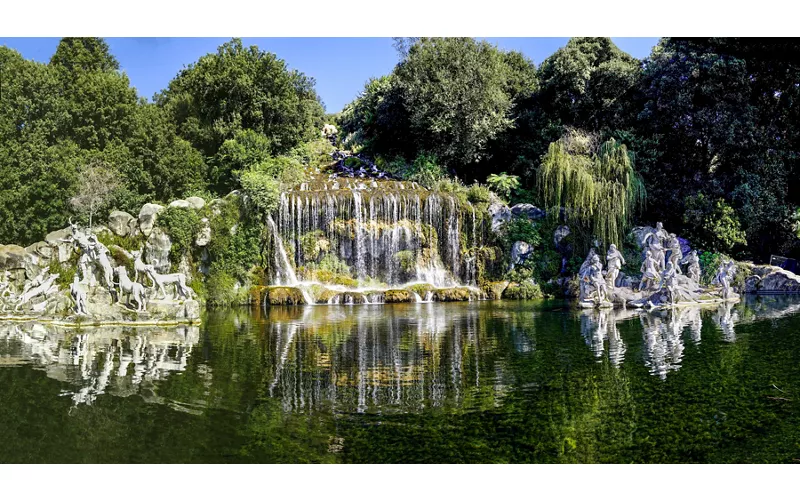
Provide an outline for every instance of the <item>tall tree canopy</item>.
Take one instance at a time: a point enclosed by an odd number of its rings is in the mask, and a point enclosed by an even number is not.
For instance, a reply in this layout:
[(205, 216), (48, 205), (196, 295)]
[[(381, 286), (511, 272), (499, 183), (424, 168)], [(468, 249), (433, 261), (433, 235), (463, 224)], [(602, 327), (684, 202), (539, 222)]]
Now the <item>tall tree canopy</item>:
[(207, 156), (212, 158), (226, 139), (231, 139), (239, 130), (250, 129), (263, 135), (269, 140), (273, 153), (283, 153), (300, 143), (317, 135), (322, 123), (324, 109), (314, 89), (314, 80), (297, 71), (288, 69), (285, 62), (274, 54), (259, 50), (257, 46), (245, 47), (238, 38), (219, 46), (217, 53), (205, 55), (182, 71), (157, 98), (157, 102), (168, 110), (178, 127), (179, 134)]

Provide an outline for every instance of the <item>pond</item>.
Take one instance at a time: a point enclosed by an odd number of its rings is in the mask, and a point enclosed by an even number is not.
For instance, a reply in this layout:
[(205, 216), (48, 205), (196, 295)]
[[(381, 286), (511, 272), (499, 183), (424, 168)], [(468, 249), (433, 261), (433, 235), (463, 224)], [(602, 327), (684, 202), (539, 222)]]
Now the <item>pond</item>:
[(246, 462), (401, 463), (522, 462), (545, 463), (800, 462), (800, 297), (755, 297), (735, 305), (652, 313), (636, 311), (578, 311), (559, 301), (516, 302), (504, 301), (246, 309), (208, 312), (202, 326), (158, 329), (110, 328), (77, 331), (38, 324), (0, 324), (0, 462)]

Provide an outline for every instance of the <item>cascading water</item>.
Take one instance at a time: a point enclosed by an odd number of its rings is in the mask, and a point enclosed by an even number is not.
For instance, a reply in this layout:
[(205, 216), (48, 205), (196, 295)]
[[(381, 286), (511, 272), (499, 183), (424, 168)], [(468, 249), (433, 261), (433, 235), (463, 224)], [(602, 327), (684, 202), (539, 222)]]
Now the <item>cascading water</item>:
[(324, 303), (371, 303), (382, 302), (377, 297), (362, 293), (362, 299), (353, 299), (351, 292), (370, 292), (401, 287), (410, 283), (427, 284), (435, 288), (477, 285), (475, 249), (482, 245), (487, 229), (470, 203), (451, 194), (430, 191), (414, 183), (390, 180), (330, 178), (318, 174), (315, 179), (282, 193), (275, 220), (271, 216), (267, 222), (274, 237), (275, 262), (272, 279), (274, 284), (309, 287), (317, 284), (347, 295), (325, 297)]

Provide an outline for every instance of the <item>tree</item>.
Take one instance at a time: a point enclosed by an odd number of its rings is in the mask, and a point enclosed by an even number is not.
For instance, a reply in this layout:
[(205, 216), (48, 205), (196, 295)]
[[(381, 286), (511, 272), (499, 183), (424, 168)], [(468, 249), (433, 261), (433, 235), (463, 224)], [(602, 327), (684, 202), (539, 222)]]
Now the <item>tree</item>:
[(563, 125), (588, 130), (598, 131), (604, 128), (623, 128), (629, 121), (626, 106), (637, 86), (641, 73), (639, 61), (621, 50), (608, 38), (571, 38), (565, 47), (559, 49), (544, 61), (539, 69), (540, 102), (548, 115)]
[(120, 185), (119, 176), (108, 166), (99, 162), (93, 162), (84, 166), (79, 173), (77, 194), (70, 199), (70, 203), (77, 212), (88, 216), (89, 225), (91, 229), (94, 214), (110, 200), (111, 195)]
[(538, 172), (537, 183), (539, 194), (552, 213), (558, 213), (563, 206), (568, 222), (590, 229), (590, 235), (605, 246), (611, 243), (621, 245), (635, 210), (643, 206), (646, 195), (644, 184), (634, 168), (632, 161), (625, 145), (611, 139), (600, 145), (597, 136), (570, 129), (560, 140), (551, 144)]
[(241, 130), (250, 129), (262, 134), (270, 141), (272, 154), (285, 153), (301, 142), (315, 138), (321, 129), (324, 109), (314, 89), (314, 80), (297, 71), (289, 70), (285, 62), (274, 54), (262, 51), (255, 46), (245, 48), (240, 39), (233, 39), (218, 48), (216, 54), (207, 54), (181, 72), (170, 83), (168, 88), (157, 97), (157, 102), (168, 110), (177, 124), (179, 135), (209, 157), (213, 157), (224, 142), (232, 138)]

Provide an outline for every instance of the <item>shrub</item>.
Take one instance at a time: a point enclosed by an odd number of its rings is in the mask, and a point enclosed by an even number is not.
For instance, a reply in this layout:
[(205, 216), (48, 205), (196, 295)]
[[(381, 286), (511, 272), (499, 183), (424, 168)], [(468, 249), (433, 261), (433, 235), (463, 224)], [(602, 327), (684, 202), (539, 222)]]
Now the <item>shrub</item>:
[(155, 224), (162, 228), (169, 235), (172, 245), (170, 252), (170, 261), (174, 264), (178, 263), (184, 255), (189, 252), (194, 241), (201, 228), (200, 218), (195, 210), (188, 208), (172, 207), (168, 207), (159, 214)]
[(722, 199), (713, 200), (700, 193), (687, 199), (683, 220), (688, 227), (689, 239), (694, 242), (696, 246), (715, 252), (730, 252), (736, 244), (746, 245), (746, 238), (735, 210)]
[(489, 203), (491, 200), (491, 191), (489, 188), (478, 183), (475, 183), (468, 187), (467, 194), (467, 198), (469, 202), (474, 204), (481, 203)]
[(438, 164), (436, 156), (422, 153), (416, 157), (407, 175), (408, 179), (428, 188), (432, 188), (437, 181), (446, 177), (446, 170)]
[(543, 298), (544, 295), (539, 285), (530, 281), (524, 281), (520, 283), (512, 283), (504, 290), (503, 297), (512, 300), (527, 300)]
[(490, 174), (487, 178), (487, 184), (496, 192), (506, 200), (510, 198), (511, 192), (520, 187), (519, 177), (515, 175), (510, 175), (504, 172), (499, 174)]

